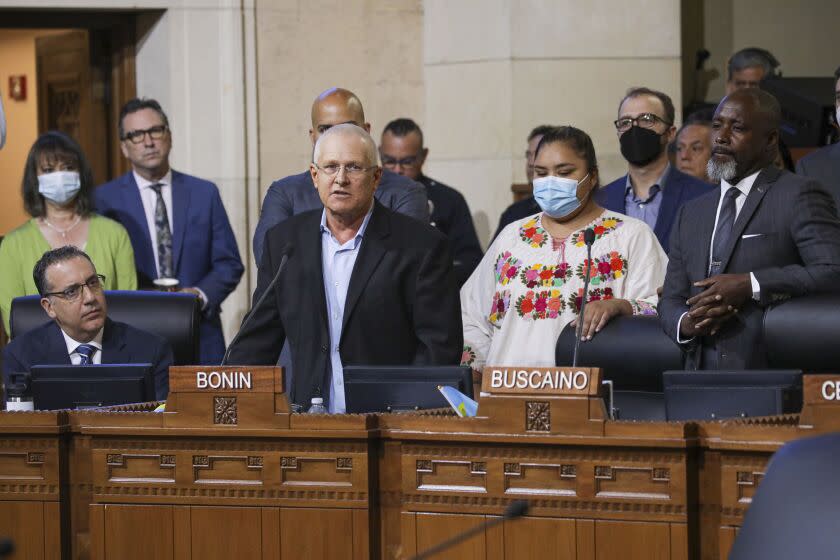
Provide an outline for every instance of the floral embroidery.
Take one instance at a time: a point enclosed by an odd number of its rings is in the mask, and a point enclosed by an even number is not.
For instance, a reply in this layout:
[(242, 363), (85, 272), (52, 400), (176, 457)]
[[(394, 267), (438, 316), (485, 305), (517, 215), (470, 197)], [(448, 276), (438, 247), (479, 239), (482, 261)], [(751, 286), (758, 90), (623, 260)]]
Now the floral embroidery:
[[(611, 287), (606, 287), (602, 290), (601, 288), (591, 289), (589, 292), (589, 296), (588, 301), (605, 300), (609, 300), (614, 298), (613, 291)], [(567, 305), (573, 310), (575, 314), (579, 313), (582, 300), (583, 288), (579, 288), (577, 294), (569, 296)]]
[[(590, 271), (590, 284), (594, 286), (620, 279), (627, 274), (627, 261), (617, 250), (610, 253), (594, 259)], [(578, 266), (576, 274), (581, 280), (585, 280), (585, 269), (589, 261), (586, 260)]]
[(633, 310), (633, 315), (656, 315), (658, 314), (656, 306), (646, 301), (642, 300), (628, 300)]
[(461, 359), (460, 364), (462, 366), (471, 366), (475, 362), (476, 358), (476, 354), (469, 345), (464, 345)]
[(509, 290), (504, 290), (494, 294), (489, 316), (489, 320), (492, 324), (496, 325), (503, 320), (510, 305), (510, 299), (511, 295)]
[(540, 248), (545, 245), (549, 237), (548, 233), (542, 228), (539, 219), (539, 215), (527, 221), (520, 227), (519, 234), (521, 239), (533, 248)]
[(560, 315), (565, 307), (565, 303), (562, 298), (560, 290), (554, 289), (535, 292), (530, 289), (523, 295), (518, 298), (516, 302), (516, 309), (519, 316), (523, 318), (529, 318), (534, 320), (547, 318), (551, 319), (556, 318)]
[(563, 286), (572, 275), (572, 271), (569, 263), (563, 262), (556, 266), (548, 266), (536, 264), (522, 270), (520, 277), (521, 281), (527, 288), (532, 289), (538, 286), (547, 288)]
[(497, 257), (495, 268), (495, 275), (497, 284), (506, 285), (514, 278), (515, 278), (521, 267), (521, 261), (512, 256), (511, 252), (507, 251)]
[[(611, 216), (601, 219), (599, 223), (592, 228), (595, 233), (595, 241), (614, 231), (624, 223), (621, 219)], [(584, 230), (583, 230), (573, 234), (573, 242), (575, 246), (582, 247), (585, 245), (584, 238)]]

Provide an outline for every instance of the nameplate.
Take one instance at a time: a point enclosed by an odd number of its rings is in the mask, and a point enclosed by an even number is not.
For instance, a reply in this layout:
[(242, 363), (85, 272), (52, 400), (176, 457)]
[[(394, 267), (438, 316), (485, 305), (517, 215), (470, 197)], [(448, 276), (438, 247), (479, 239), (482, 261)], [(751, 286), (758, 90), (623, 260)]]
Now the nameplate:
[(820, 375), (805, 375), (803, 378), (803, 403), (807, 405), (810, 404), (828, 404), (840, 406), (840, 374), (822, 374)]
[(498, 395), (502, 394), (523, 395), (559, 395), (576, 396), (597, 395), (600, 385), (600, 368), (570, 367), (495, 367), (489, 366), (484, 368), (482, 379), (482, 392)]
[(283, 376), (282, 369), (274, 366), (231, 366), (174, 366), (170, 368), (170, 392), (185, 393), (207, 392), (212, 393), (283, 393)]

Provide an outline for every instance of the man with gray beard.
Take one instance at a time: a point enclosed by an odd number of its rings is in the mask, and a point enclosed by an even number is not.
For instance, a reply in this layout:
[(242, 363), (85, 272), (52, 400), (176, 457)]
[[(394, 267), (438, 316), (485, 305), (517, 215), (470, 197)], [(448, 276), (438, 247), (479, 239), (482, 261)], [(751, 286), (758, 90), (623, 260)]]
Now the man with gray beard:
[(765, 347), (761, 336), (764, 308), (784, 299), (820, 292), (840, 291), (840, 225), (833, 197), (817, 182), (773, 167), (779, 135), (780, 107), (774, 96), (757, 88), (734, 91), (718, 105), (712, 123), (712, 155), (706, 170), (711, 180), (719, 183), (721, 188), (686, 203), (679, 211), (671, 236), (668, 268), (658, 310), (664, 330), (684, 348), (687, 369), (749, 369), (767, 367)]

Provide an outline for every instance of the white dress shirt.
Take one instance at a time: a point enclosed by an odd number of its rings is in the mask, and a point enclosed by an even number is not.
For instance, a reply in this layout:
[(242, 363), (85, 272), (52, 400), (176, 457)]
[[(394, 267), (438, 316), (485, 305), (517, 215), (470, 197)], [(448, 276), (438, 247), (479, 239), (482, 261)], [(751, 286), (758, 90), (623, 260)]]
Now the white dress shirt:
[[(83, 343), (75, 340), (61, 330), (63, 336), (65, 341), (70, 360), (73, 365), (80, 365), (82, 358), (80, 354), (75, 351)], [(97, 351), (93, 354), (91, 362), (93, 364), (102, 364), (102, 343), (104, 326), (91, 341), (84, 343), (97, 348)]]
[(172, 173), (170, 169), (160, 180), (152, 182), (145, 179), (135, 172), (133, 173), (143, 205), (149, 231), (154, 258), (155, 266), (159, 277), (160, 276), (158, 254), (157, 231), (155, 220), (155, 213), (157, 201), (157, 194), (150, 186), (157, 183), (162, 184), (161, 193), (166, 207), (170, 230), (174, 234), (172, 204)]

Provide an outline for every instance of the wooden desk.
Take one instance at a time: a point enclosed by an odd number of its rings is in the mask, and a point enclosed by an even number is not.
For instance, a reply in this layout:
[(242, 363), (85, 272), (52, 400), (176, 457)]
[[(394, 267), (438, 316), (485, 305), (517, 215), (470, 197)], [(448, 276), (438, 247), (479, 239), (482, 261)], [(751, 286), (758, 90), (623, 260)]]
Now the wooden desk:
[(601, 419), (595, 406), (585, 427), (571, 430), (550, 420), (556, 409), (533, 408), (533, 413), (492, 415), (482, 418), (459, 418), (442, 413), (386, 415), (308, 416), (276, 411), (268, 427), (211, 423), (219, 410), (203, 411), (182, 395), (172, 401), (181, 412), (153, 413), (138, 408), (116, 412), (0, 413), (0, 527), (17, 541), (20, 558), (190, 558), (197, 559), (403, 558), (500, 513), (512, 499), (528, 498), (532, 507), (526, 518), (498, 526), (441, 558), (724, 559), (773, 452), (785, 442), (831, 429), (811, 407), (798, 416), (710, 423), (613, 421)]

